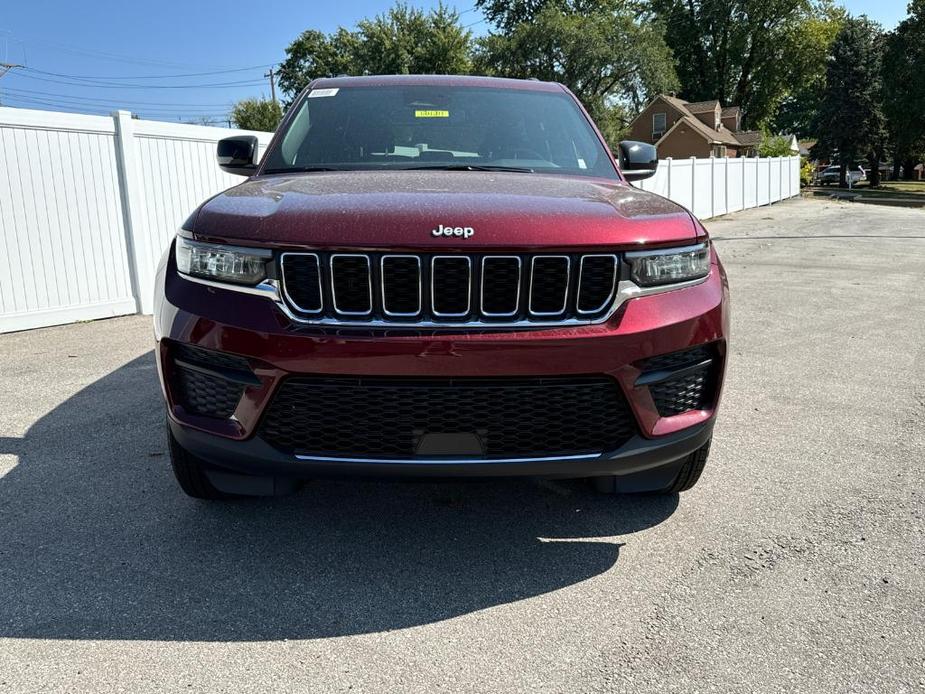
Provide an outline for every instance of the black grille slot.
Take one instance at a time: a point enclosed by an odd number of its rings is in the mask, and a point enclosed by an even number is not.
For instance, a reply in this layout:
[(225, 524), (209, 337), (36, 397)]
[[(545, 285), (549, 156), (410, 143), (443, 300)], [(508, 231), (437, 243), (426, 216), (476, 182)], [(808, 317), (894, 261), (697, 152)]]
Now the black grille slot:
[(421, 270), (420, 259), (416, 256), (384, 256), (381, 261), (381, 273), (383, 310), (387, 316), (415, 316), (421, 312)]
[[(175, 369), (176, 400), (191, 414), (221, 418), (230, 417), (236, 408), (245, 387), (242, 383), (226, 379), (220, 372), (254, 376), (246, 359), (233, 355), (182, 344), (176, 344), (172, 346)], [(209, 373), (208, 369), (215, 369), (216, 373)]]
[(641, 380), (645, 380), (647, 376), (660, 379), (649, 385), (649, 390), (659, 415), (664, 417), (677, 415), (691, 410), (709, 408), (713, 401), (715, 389), (716, 371), (715, 365), (716, 355), (715, 348), (711, 345), (702, 345), (697, 347), (651, 358), (645, 362)]
[(606, 307), (613, 295), (616, 286), (617, 258), (613, 255), (594, 255), (583, 257), (580, 262), (580, 271), (577, 307), (579, 313), (596, 313)]
[(645, 363), (643, 370), (647, 372), (678, 369), (695, 364), (714, 357), (714, 352), (710, 345), (702, 345), (697, 347), (650, 358)]
[(331, 279), (334, 308), (337, 313), (349, 315), (369, 315), (372, 310), (372, 298), (370, 270), (370, 261), (367, 255), (332, 255), (331, 260)]
[(508, 256), (484, 257), (482, 263), (481, 310), (484, 315), (491, 317), (513, 316), (519, 311), (521, 275), (521, 261), (518, 257)]
[(282, 261), (283, 277), (286, 291), (293, 305), (300, 311), (310, 313), (316, 313), (322, 311), (323, 305), (320, 265), (319, 257), (314, 254), (285, 254)]
[(432, 293), (432, 310), (435, 316), (446, 317), (462, 317), (469, 313), (471, 298), (471, 260), (465, 256), (457, 257), (437, 256), (432, 259), (431, 281)]
[(246, 372), (250, 372), (250, 366), (245, 358), (228, 353), (205, 349), (185, 344), (173, 344), (172, 351), (174, 357), (201, 366), (223, 368)]
[(281, 385), (261, 424), (260, 435), (272, 445), (286, 452), (313, 455), (374, 458), (414, 458), (419, 445), (428, 434), (443, 435), (463, 434), (478, 437), (483, 447), (485, 458), (530, 457), (592, 453), (616, 449), (636, 434), (636, 425), (617, 382), (607, 377), (493, 379), (426, 379), (291, 377)]
[(566, 256), (542, 256), (533, 258), (530, 290), (529, 309), (531, 314), (538, 315), (561, 315), (565, 310), (567, 305), (570, 259)]

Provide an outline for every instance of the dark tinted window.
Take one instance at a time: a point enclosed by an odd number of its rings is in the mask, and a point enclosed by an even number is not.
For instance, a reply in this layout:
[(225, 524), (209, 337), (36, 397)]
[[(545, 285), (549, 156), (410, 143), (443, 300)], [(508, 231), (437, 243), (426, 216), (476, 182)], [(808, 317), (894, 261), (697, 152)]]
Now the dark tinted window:
[(485, 88), (412, 86), (354, 87), (315, 90), (301, 103), (280, 144), (268, 156), (265, 173), (316, 168), (351, 169), (396, 169), (426, 166), (488, 166), (527, 168), (537, 171), (616, 178), (616, 174), (601, 143), (572, 98), (567, 93)]

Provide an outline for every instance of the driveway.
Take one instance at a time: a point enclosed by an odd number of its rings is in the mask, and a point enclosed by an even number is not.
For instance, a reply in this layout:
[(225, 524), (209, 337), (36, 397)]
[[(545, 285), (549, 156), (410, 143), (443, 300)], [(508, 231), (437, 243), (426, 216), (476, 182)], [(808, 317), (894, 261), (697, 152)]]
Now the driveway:
[(0, 336), (0, 692), (270, 691), (343, 692), (925, 692), (925, 211), (798, 199), (709, 222), (730, 275), (734, 311), (730, 370), (711, 460), (698, 487), (678, 497), (602, 498), (576, 482), (521, 481), (455, 484), (318, 481), (294, 497), (211, 505), (182, 497), (169, 470), (149, 317), (131, 317)]

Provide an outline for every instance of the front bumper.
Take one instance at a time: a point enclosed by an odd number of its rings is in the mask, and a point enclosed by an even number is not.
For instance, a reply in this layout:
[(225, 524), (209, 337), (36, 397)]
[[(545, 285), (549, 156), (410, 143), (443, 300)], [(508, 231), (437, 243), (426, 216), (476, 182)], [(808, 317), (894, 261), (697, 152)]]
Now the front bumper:
[(596, 455), (504, 460), (469, 460), (449, 457), (400, 461), (286, 455), (257, 437), (236, 441), (192, 429), (169, 418), (168, 427), (181, 446), (209, 464), (206, 471), (214, 485), (226, 492), (263, 495), (272, 495), (285, 486), (285, 480), (304, 478), (349, 476), (377, 478), (398, 476), (412, 478), (480, 478), (525, 476), (562, 479), (611, 475), (616, 476), (616, 491), (627, 493), (657, 491), (669, 487), (676, 478), (685, 457), (707, 443), (712, 435), (713, 420), (654, 440), (637, 436), (616, 450)]
[[(716, 255), (708, 279), (693, 287), (629, 300), (606, 322), (598, 325), (513, 332), (451, 334), (431, 331), (385, 333), (309, 328), (295, 324), (266, 298), (190, 282), (177, 274), (169, 254), (158, 273), (155, 325), (159, 369), (172, 432), (180, 444), (217, 468), (250, 475), (305, 477), (321, 475), (499, 476), (522, 475), (565, 477), (616, 475), (624, 478), (626, 491), (663, 488), (673, 481), (680, 460), (709, 439), (719, 401), (726, 354), (728, 286)], [(347, 456), (334, 458), (301, 456), (280, 452), (257, 435), (261, 419), (282, 381), (290, 376), (491, 377), (579, 376), (604, 373), (618, 382), (638, 426), (638, 435), (615, 450), (576, 457), (487, 460), (454, 458), (389, 461)], [(244, 392), (231, 417), (220, 419), (190, 414), (180, 404), (172, 387), (170, 349), (179, 342), (246, 358), (256, 379)], [(716, 360), (714, 395), (707, 407), (661, 417), (648, 388), (638, 384), (645, 359), (708, 343), (714, 345)]]

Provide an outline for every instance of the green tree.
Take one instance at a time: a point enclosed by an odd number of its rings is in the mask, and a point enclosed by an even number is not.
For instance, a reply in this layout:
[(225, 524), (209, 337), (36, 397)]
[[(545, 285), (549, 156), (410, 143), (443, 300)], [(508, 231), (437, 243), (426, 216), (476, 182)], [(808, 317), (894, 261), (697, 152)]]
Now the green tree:
[[(846, 186), (847, 167), (862, 158), (871, 160), (878, 159), (885, 143), (882, 108), (881, 63), (882, 34), (879, 25), (863, 17), (847, 19), (834, 41), (827, 69), (825, 91), (822, 96), (816, 124), (819, 140), (814, 150), (818, 154), (838, 157), (841, 168), (840, 186)], [(879, 182), (879, 167), (872, 166), (872, 186)]]
[(784, 135), (774, 135), (767, 131), (764, 131), (758, 147), (758, 153), (760, 157), (778, 157), (791, 156), (793, 153), (790, 148), (792, 143), (791, 137)]
[(909, 5), (909, 15), (886, 38), (883, 59), (883, 107), (892, 147), (891, 151), (894, 162), (894, 177), (898, 177), (900, 164), (904, 164), (906, 178), (911, 177), (913, 164), (925, 154), (925, 78), (925, 0), (913, 0)]
[(295, 97), (313, 78), (347, 75), (382, 74), (465, 74), (471, 71), (470, 55), (472, 42), (471, 32), (461, 27), (458, 12), (441, 4), (427, 13), (399, 2), (384, 14), (359, 22), (354, 30), (340, 28), (331, 34), (310, 30), (304, 31), (286, 50), (287, 58), (279, 68), (279, 85), (285, 93)]
[(672, 48), (681, 85), (681, 95), (692, 101), (718, 99), (724, 104), (740, 105), (743, 112), (743, 123), (753, 127), (769, 123), (796, 86), (796, 91), (824, 69), (823, 58), (827, 49), (825, 38), (831, 27), (806, 23), (837, 21), (839, 14), (830, 0), (652, 0), (651, 7), (666, 24), (668, 45)]
[(664, 41), (664, 29), (660, 23), (639, 15), (625, 2), (573, 2), (561, 0), (556, 2), (540, 3), (515, 2), (504, 14), (504, 3), (478, 3), (498, 28), (478, 42), (474, 63), (477, 71), (492, 75), (522, 78), (534, 78), (563, 83), (581, 100), (612, 144), (631, 118), (653, 94), (676, 88), (677, 82), (670, 53)]
[(474, 5), (483, 12), (490, 24), (494, 25), (501, 33), (509, 33), (520, 24), (533, 21), (540, 12), (547, 8), (566, 14), (591, 14), (603, 11), (615, 11), (622, 8), (630, 9), (624, 0), (476, 0)]
[(783, 52), (790, 61), (789, 75), (783, 86), (776, 111), (770, 119), (770, 125), (775, 131), (791, 133), (800, 138), (815, 136), (814, 121), (825, 86), (827, 60), (832, 44), (846, 17), (846, 13), (842, 7), (821, 3), (816, 9), (815, 14), (795, 23), (786, 35), (787, 44)]
[(233, 107), (231, 113), (231, 120), (235, 126), (242, 129), (271, 132), (275, 130), (283, 116), (282, 110), (278, 103), (270, 100), (251, 98), (237, 102)]

